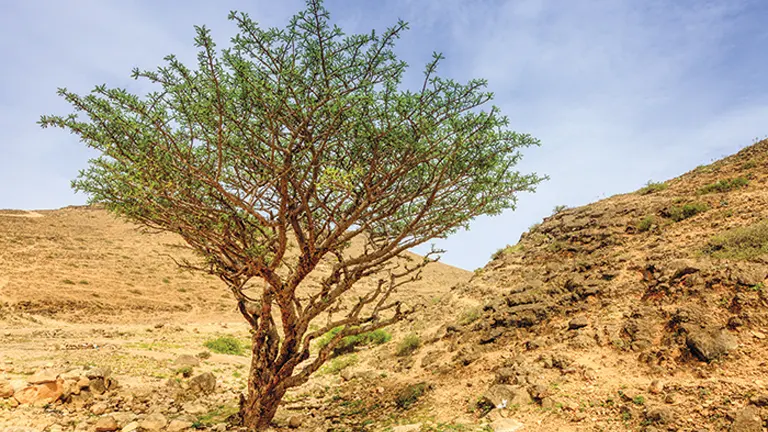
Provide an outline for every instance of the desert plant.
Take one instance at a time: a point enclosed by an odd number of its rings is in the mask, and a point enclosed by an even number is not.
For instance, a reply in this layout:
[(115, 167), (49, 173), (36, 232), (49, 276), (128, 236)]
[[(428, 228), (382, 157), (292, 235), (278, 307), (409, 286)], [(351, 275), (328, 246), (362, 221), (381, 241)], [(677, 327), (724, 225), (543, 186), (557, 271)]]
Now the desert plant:
[(429, 388), (429, 384), (423, 382), (410, 385), (399, 391), (395, 399), (397, 406), (403, 409), (408, 409), (420, 399)]
[(718, 258), (743, 259), (747, 260), (756, 258), (762, 256), (768, 255), (768, 221), (763, 221), (747, 226), (734, 228), (713, 237), (708, 243), (704, 252)]
[(637, 230), (640, 232), (645, 232), (650, 230), (657, 222), (655, 217), (650, 215), (641, 219), (636, 225)]
[(553, 216), (558, 214), (568, 209), (568, 206), (566, 205), (558, 205), (553, 208), (552, 213)]
[(694, 202), (695, 203), (690, 203), (679, 206), (674, 206), (670, 208), (667, 212), (669, 218), (676, 222), (678, 222), (692, 217), (700, 213), (707, 211), (709, 207), (706, 203)]
[[(342, 338), (333, 351), (333, 355), (338, 355), (353, 351), (356, 347), (368, 345), (380, 345), (389, 341), (392, 337), (390, 333), (384, 329), (378, 329), (373, 331), (349, 336)], [(324, 348), (333, 341), (337, 334), (343, 331), (343, 326), (338, 326), (317, 339), (316, 344), (318, 349)]]
[(216, 353), (234, 355), (244, 355), (244, 349), (243, 345), (239, 339), (229, 336), (221, 336), (214, 339), (208, 340), (203, 344), (205, 347)]
[(459, 325), (466, 325), (470, 324), (474, 322), (481, 317), (482, 308), (478, 307), (474, 307), (463, 311), (458, 321)]
[(668, 184), (662, 182), (658, 182), (648, 181), (645, 186), (637, 191), (638, 194), (643, 195), (651, 194), (660, 191), (664, 190), (668, 188)]
[(336, 357), (332, 359), (321, 368), (320, 373), (323, 374), (337, 374), (348, 367), (357, 364), (359, 358), (354, 354), (350, 354), (340, 357)]
[(745, 187), (749, 184), (749, 180), (743, 177), (738, 177), (736, 178), (726, 179), (722, 179), (714, 183), (706, 185), (699, 190), (699, 194), (718, 193), (722, 193), (730, 191), (738, 188)]
[(413, 353), (421, 345), (421, 341), (419, 335), (415, 333), (410, 333), (403, 338), (397, 347), (396, 354), (398, 356), (407, 356)]
[[(343, 338), (375, 330), (401, 320), (408, 311), (390, 296), (399, 287), (418, 278), (420, 270), (435, 259), (436, 249), (419, 261), (408, 260), (407, 250), (465, 228), (477, 216), (497, 214), (515, 207), (517, 193), (532, 190), (545, 178), (516, 171), (521, 149), (540, 144), (534, 137), (509, 130), (507, 118), (494, 105), (485, 80), (475, 78), (465, 84), (436, 75), (442, 56), (438, 54), (425, 66), (423, 83), (415, 90), (401, 89), (407, 65), (396, 57), (392, 47), (408, 25), (402, 21), (382, 32), (347, 35), (331, 22), (322, 0), (307, 0), (307, 7), (292, 18), (285, 29), (263, 29), (246, 14), (233, 12), (228, 17), (240, 28), (227, 49), (217, 51), (208, 28), (196, 27), (197, 64), (190, 68), (173, 55), (157, 71), (134, 70), (133, 78), (148, 80), (156, 91), (140, 95), (100, 85), (85, 97), (61, 88), (58, 93), (74, 107), (75, 115), (41, 116), (40, 125), (68, 129), (97, 153), (72, 185), (108, 210), (142, 226), (179, 234), (201, 262), (178, 260), (184, 269), (211, 273), (223, 281), (252, 330), (251, 371), (241, 413), (246, 429), (266, 430), (286, 390), (304, 383), (320, 368)], [(307, 331), (314, 318), (338, 308), (358, 280), (377, 275), (371, 290), (317, 331)], [(296, 293), (322, 261), (331, 267), (313, 291), (299, 297)], [(310, 355), (313, 340), (339, 325), (344, 327), (325, 347)], [(363, 246), (350, 249), (353, 239)]]

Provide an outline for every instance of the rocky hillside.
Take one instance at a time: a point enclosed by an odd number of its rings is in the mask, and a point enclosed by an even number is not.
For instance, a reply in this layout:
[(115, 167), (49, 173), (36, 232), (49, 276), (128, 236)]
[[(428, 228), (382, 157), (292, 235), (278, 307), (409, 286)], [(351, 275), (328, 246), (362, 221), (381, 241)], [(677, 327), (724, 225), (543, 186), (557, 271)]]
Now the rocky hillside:
[(500, 251), (470, 282), (455, 287), (456, 296), (476, 300), (478, 308), (468, 310), (446, 334), (463, 363), (508, 354), (507, 360), (485, 361), (483, 368), (491, 371), (490, 391), (520, 401), (519, 406), (489, 412), (536, 424), (543, 418), (566, 422), (569, 428), (588, 430), (705, 430), (762, 431), (768, 416), (767, 370), (768, 292), (768, 141), (763, 141), (727, 158), (662, 183), (652, 183), (638, 191), (613, 197), (587, 206), (560, 211), (524, 233), (519, 242)]

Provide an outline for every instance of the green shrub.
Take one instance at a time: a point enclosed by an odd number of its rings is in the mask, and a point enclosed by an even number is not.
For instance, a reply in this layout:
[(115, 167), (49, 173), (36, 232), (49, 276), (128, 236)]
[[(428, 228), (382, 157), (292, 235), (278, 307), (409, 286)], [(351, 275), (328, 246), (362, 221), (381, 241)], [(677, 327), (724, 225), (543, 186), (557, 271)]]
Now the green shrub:
[(216, 353), (234, 355), (245, 355), (245, 348), (239, 339), (229, 336), (222, 336), (217, 338), (206, 341), (203, 345), (207, 348)]
[(722, 193), (730, 191), (739, 188), (747, 186), (749, 182), (747, 178), (741, 177), (729, 179), (722, 179), (714, 183), (702, 187), (699, 191), (700, 194), (717, 193)]
[(755, 224), (744, 227), (735, 228), (722, 233), (714, 237), (709, 241), (705, 252), (717, 258), (742, 259), (751, 259), (768, 254), (768, 221), (762, 221)]
[(61, 281), (63, 282), (61, 283), (69, 285), (74, 285), (75, 283), (75, 282), (69, 279), (65, 279)]
[(182, 367), (177, 369), (175, 372), (176, 375), (181, 375), (186, 378), (190, 377), (192, 375), (193, 371), (193, 367), (189, 366), (184, 366)]
[(416, 333), (411, 333), (406, 335), (404, 339), (400, 342), (397, 348), (396, 355), (399, 356), (407, 356), (411, 354), (418, 349), (421, 344), (420, 338)]
[(657, 221), (655, 216), (649, 215), (640, 220), (636, 225), (637, 230), (640, 232), (645, 232), (650, 230), (653, 225), (657, 224)]
[(333, 358), (324, 365), (319, 372), (321, 375), (330, 374), (338, 374), (344, 369), (348, 367), (358, 363), (358, 358), (355, 354), (351, 354)]
[(568, 209), (568, 206), (566, 205), (558, 205), (553, 208), (552, 213), (553, 216), (558, 214)]
[(396, 402), (397, 406), (403, 409), (407, 409), (418, 401), (418, 400), (429, 388), (427, 383), (422, 382), (417, 384), (410, 385), (406, 387), (397, 394), (395, 402)]
[(651, 194), (660, 191), (664, 190), (668, 188), (667, 184), (662, 182), (658, 182), (648, 181), (645, 186), (637, 191), (638, 194), (643, 195)]
[[(333, 350), (333, 355), (338, 355), (353, 351), (357, 346), (380, 345), (390, 341), (392, 337), (390, 333), (383, 329), (378, 329), (373, 331), (362, 333), (358, 335), (348, 336), (344, 337)], [(338, 326), (317, 339), (316, 344), (317, 348), (321, 349), (328, 345), (333, 338), (343, 329), (343, 326)]]
[(668, 215), (673, 221), (678, 222), (692, 217), (697, 214), (702, 213), (708, 210), (708, 205), (704, 203), (698, 202), (693, 203), (685, 204), (681, 206), (674, 206), (668, 210)]
[(472, 323), (479, 319), (481, 315), (481, 308), (477, 307), (473, 307), (464, 311), (458, 321), (459, 325), (467, 325)]
[(499, 249), (494, 253), (492, 254), (491, 259), (494, 260), (498, 259), (507, 254), (523, 251), (524, 247), (522, 244), (518, 243), (514, 245), (507, 245), (506, 247)]
[(757, 166), (757, 162), (753, 160), (751, 160), (743, 164), (741, 168), (745, 170), (751, 169), (756, 167)]

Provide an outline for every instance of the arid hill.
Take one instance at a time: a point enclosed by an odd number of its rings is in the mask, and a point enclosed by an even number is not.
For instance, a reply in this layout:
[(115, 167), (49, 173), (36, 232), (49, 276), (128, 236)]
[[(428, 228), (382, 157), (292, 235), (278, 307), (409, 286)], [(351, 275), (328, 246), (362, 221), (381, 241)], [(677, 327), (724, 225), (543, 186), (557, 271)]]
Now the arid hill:
[[(710, 431), (757, 432), (765, 429), (768, 409), (768, 141), (761, 141), (730, 157), (667, 181), (581, 207), (561, 211), (529, 229), (517, 243), (497, 252), (485, 267), (471, 274), (439, 263), (426, 272), (423, 281), (400, 294), (411, 304), (419, 306), (409, 319), (377, 335), (354, 341), (307, 384), (289, 393), (278, 414), (275, 429), (307, 431)], [(248, 362), (247, 353), (210, 343), (228, 338), (245, 342), (247, 333), (222, 285), (213, 278), (178, 272), (167, 255), (178, 256), (178, 239), (170, 235), (144, 234), (94, 208), (69, 208), (42, 212), (0, 211), (0, 297), (5, 304), (0, 341), (0, 399), (5, 386), (27, 398), (41, 376), (58, 376), (64, 385), (61, 396), (45, 405), (20, 404), (15, 395), (0, 401), (0, 426), (26, 426), (41, 431), (90, 431), (111, 421), (121, 430), (238, 430), (234, 417)], [(101, 377), (104, 368), (112, 371), (110, 378)]]

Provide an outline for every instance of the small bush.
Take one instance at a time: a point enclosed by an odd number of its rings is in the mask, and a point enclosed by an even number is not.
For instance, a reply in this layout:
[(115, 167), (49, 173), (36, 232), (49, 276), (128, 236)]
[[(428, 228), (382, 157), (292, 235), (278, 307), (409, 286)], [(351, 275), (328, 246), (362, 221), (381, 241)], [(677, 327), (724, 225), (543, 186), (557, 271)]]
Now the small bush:
[(669, 217), (674, 221), (677, 222), (693, 217), (697, 214), (702, 213), (708, 210), (708, 205), (704, 203), (698, 202), (693, 203), (685, 204), (681, 206), (675, 206), (669, 209), (668, 212)]
[(667, 184), (662, 182), (658, 182), (648, 181), (645, 186), (636, 192), (641, 195), (646, 195), (650, 194), (664, 190), (668, 188)]
[(202, 351), (197, 354), (197, 357), (203, 360), (208, 359), (211, 357), (211, 353), (208, 351)]
[(699, 190), (699, 194), (718, 193), (722, 193), (730, 191), (737, 188), (746, 187), (749, 182), (747, 178), (741, 177), (729, 179), (722, 179), (714, 183), (705, 186)]
[(768, 221), (763, 221), (749, 226), (735, 228), (720, 234), (714, 237), (709, 241), (705, 252), (717, 258), (742, 259), (751, 259), (768, 254)]
[(190, 366), (183, 366), (175, 371), (176, 376), (177, 375), (181, 375), (186, 378), (189, 378), (192, 374), (194, 369)]
[[(353, 351), (357, 346), (376, 345), (380, 345), (390, 341), (392, 337), (390, 333), (383, 329), (378, 329), (373, 331), (351, 336), (344, 337), (334, 349), (332, 354), (339, 355)], [(326, 333), (317, 339), (316, 346), (321, 349), (328, 345), (337, 334), (342, 331), (343, 327), (339, 326)]]
[(416, 333), (411, 333), (406, 335), (404, 339), (400, 342), (397, 348), (396, 355), (399, 356), (407, 356), (411, 354), (418, 349), (421, 344), (420, 338)]
[(657, 224), (656, 218), (653, 216), (647, 216), (642, 219), (636, 224), (636, 227), (639, 232), (645, 232), (649, 231), (652, 227), (653, 225)]
[(479, 319), (481, 315), (481, 308), (477, 307), (473, 307), (464, 311), (458, 321), (459, 325), (467, 325), (472, 323)]
[(757, 162), (754, 161), (754, 159), (743, 164), (741, 168), (745, 170), (751, 169), (756, 167), (757, 166)]
[(68, 285), (75, 285), (75, 282), (69, 279), (65, 279), (61, 281), (63, 282), (61, 283)]
[(499, 249), (494, 253), (492, 254), (491, 259), (494, 260), (498, 259), (507, 254), (523, 251), (524, 249), (523, 244), (518, 243), (514, 245), (507, 245), (506, 247)]
[(423, 382), (416, 384), (410, 385), (401, 390), (396, 397), (395, 401), (398, 407), (402, 409), (407, 409), (417, 402), (418, 400), (429, 388), (428, 384)]
[(334, 358), (324, 365), (319, 372), (321, 375), (328, 374), (338, 374), (344, 369), (348, 367), (358, 363), (358, 357), (354, 354)]
[(222, 336), (215, 339), (206, 341), (203, 345), (207, 348), (216, 353), (234, 355), (244, 355), (245, 351), (243, 344), (236, 338), (229, 336)]
[(553, 208), (552, 213), (553, 216), (558, 214), (568, 209), (568, 206), (566, 205), (558, 205)]
[(89, 285), (89, 282), (86, 280), (82, 280), (78, 282), (79, 284), (84, 285)]

